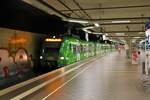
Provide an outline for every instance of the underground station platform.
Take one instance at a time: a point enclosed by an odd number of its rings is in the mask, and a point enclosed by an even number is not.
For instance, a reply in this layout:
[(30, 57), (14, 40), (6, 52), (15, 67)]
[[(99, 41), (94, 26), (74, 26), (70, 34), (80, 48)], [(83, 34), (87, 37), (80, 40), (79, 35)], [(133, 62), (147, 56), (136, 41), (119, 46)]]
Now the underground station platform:
[(130, 64), (128, 60), (127, 60), (124, 52), (120, 53), (116, 52), (112, 52), (112, 53), (106, 55), (102, 57), (103, 56), (92, 57), (83, 61), (64, 67), (34, 78), (18, 84), (16, 85), (0, 91), (1, 97), (0, 95), (1, 100), (21, 100), (73, 100), (149, 100), (150, 96), (150, 94), (143, 89), (142, 82), (140, 78), (141, 77), (140, 70), (139, 66)]

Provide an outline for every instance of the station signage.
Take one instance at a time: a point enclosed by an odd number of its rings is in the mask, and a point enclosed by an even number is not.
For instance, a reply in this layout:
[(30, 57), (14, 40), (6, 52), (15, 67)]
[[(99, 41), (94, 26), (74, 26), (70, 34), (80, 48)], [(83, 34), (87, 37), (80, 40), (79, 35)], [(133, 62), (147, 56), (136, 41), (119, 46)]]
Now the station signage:
[(150, 44), (150, 29), (147, 29), (145, 32), (146, 38), (147, 36), (148, 44)]
[(147, 30), (145, 32), (146, 37), (148, 41), (148, 44), (150, 44), (150, 21), (146, 23), (146, 28)]
[(145, 27), (147, 28), (145, 29), (150, 29), (150, 21), (148, 22), (147, 22)]

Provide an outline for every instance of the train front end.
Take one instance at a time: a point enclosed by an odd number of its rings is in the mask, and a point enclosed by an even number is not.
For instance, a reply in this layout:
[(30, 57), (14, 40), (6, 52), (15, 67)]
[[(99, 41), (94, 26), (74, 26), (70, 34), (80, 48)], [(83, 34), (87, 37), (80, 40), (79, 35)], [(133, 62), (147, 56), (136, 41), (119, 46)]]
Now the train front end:
[(59, 55), (59, 54), (61, 46), (63, 39), (61, 38), (46, 38), (43, 44), (40, 58), (40, 62), (42, 67), (46, 69), (48, 68), (49, 69), (57, 68), (58, 67), (58, 63), (57, 62), (59, 58), (60, 60)]

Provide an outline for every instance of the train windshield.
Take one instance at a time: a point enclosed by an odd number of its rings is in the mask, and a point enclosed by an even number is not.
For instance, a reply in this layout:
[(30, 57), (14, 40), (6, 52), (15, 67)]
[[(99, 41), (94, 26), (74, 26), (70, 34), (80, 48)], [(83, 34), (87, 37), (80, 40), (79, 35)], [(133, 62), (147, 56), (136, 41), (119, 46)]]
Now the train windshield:
[(62, 43), (58, 42), (56, 43), (49, 43), (49, 44), (45, 46), (44, 51), (45, 55), (47, 58), (47, 60), (57, 60), (59, 55), (59, 52), (61, 44)]

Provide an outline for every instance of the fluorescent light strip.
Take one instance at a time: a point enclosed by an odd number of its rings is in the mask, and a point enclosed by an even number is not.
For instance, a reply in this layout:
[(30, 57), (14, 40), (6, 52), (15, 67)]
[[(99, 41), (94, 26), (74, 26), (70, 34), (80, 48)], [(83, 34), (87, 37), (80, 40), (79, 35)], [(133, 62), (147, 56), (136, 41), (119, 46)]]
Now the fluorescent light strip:
[(110, 23), (130, 23), (132, 21), (128, 20), (123, 20), (125, 21), (121, 20), (123, 21), (113, 21)]
[(69, 22), (82, 23), (88, 23), (88, 21), (76, 20), (68, 20)]
[(91, 26), (89, 27), (82, 28), (85, 29), (88, 30), (86, 29), (91, 29), (95, 27)]
[(93, 33), (91, 31), (84, 29), (82, 30), (88, 33)]
[(132, 37), (136, 39), (142, 38), (140, 37)]
[(102, 33), (98, 33), (94, 32), (91, 34), (104, 34)]

